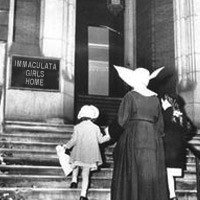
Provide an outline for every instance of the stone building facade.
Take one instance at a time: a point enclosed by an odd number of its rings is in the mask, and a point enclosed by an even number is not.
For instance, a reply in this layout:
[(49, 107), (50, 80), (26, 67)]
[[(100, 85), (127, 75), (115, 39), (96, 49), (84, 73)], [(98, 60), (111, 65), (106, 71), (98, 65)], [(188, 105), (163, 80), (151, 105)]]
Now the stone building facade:
[[(49, 119), (64, 119), (69, 122), (73, 122), (77, 98), (79, 94), (112, 97), (119, 97), (124, 94), (118, 92), (124, 90), (123, 84), (118, 81), (112, 67), (113, 64), (124, 65), (134, 68), (138, 66), (145, 67), (151, 71), (161, 66), (171, 67), (177, 71), (177, 84), (180, 89), (180, 93), (186, 101), (186, 108), (191, 118), (199, 125), (200, 119), (200, 96), (198, 92), (200, 85), (199, 81), (200, 71), (200, 50), (199, 46), (200, 38), (200, 13), (200, 2), (196, 0), (134, 0), (115, 1), (122, 2), (123, 9), (118, 14), (109, 12), (107, 1), (89, 0), (0, 0), (0, 81), (3, 86), (1, 104), (2, 114), (1, 118), (12, 120), (26, 120), (43, 121)], [(36, 59), (32, 62), (38, 62), (43, 59), (59, 60), (58, 78), (52, 79), (59, 86), (54, 88), (52, 83), (47, 83), (49, 87), (28, 87), (18, 82), (13, 84), (14, 76), (13, 56)], [(33, 72), (32, 78), (38, 78), (37, 72)], [(24, 79), (28, 77), (25, 66)]]

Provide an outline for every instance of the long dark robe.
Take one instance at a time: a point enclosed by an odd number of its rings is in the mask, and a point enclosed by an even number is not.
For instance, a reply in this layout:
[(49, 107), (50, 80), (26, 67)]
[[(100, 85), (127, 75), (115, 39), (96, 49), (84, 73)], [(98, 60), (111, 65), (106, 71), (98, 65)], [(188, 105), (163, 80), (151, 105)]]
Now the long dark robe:
[(120, 105), (118, 113), (118, 120), (119, 124), (124, 130), (117, 142), (114, 152), (114, 167), (111, 190), (111, 200), (168, 200), (168, 195), (165, 162), (162, 137), (163, 135), (163, 122), (162, 113), (158, 99), (156, 96), (146, 97), (134, 91), (131, 91), (125, 95)]

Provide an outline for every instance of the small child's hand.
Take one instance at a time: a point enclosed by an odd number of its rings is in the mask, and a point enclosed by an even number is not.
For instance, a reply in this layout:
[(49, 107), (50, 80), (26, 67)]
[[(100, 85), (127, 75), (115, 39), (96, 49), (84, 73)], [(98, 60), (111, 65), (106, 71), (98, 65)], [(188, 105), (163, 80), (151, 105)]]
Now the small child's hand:
[(109, 132), (108, 127), (107, 126), (104, 130), (107, 137), (108, 135), (109, 140), (111, 138)]

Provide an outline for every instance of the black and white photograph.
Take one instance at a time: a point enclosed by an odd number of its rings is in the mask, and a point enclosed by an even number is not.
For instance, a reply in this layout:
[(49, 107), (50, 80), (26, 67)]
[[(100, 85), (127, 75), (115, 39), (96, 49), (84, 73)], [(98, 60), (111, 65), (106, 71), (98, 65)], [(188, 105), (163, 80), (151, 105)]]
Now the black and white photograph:
[(200, 0), (0, 0), (0, 200), (200, 200), (200, 60)]

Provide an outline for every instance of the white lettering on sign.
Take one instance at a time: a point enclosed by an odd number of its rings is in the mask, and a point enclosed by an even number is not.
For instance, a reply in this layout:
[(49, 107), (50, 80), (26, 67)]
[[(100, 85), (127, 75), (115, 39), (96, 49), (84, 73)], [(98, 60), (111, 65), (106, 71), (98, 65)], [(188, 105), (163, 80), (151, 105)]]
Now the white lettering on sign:
[(57, 68), (56, 63), (47, 62), (45, 63), (37, 61), (27, 61), (17, 60), (17, 58), (14, 62), (14, 66), (17, 67), (27, 68), (31, 68), (36, 69), (34, 68), (41, 69), (56, 70), (57, 70)]
[(44, 79), (34, 78), (26, 78), (25, 84), (27, 85), (31, 85), (34, 86), (32, 85), (37, 86), (43, 86), (44, 84)]
[(13, 56), (12, 59), (12, 75), (11, 86), (16, 87), (21, 87), (35, 89), (33, 88), (40, 89), (47, 89), (58, 90), (59, 88), (59, 76), (60, 60), (58, 59), (51, 58), (33, 57)]
[(34, 70), (26, 70), (26, 77), (31, 77), (29, 76), (33, 77), (42, 78), (44, 77), (44, 71)]

